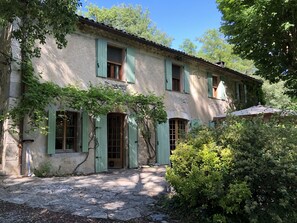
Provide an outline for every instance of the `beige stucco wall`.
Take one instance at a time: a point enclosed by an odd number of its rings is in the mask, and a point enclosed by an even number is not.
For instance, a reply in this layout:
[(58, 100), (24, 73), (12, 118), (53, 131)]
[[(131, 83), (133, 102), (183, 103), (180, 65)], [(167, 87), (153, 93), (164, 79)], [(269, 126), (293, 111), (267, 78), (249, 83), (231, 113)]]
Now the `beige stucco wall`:
[[(207, 124), (216, 115), (225, 112), (229, 107), (232, 101), (230, 97), (226, 100), (221, 100), (208, 98), (207, 81), (207, 70), (216, 75), (222, 74), (211, 68), (204, 65), (186, 61), (176, 61), (172, 58), (173, 63), (183, 65), (187, 64), (190, 69), (190, 94), (165, 90), (165, 70), (164, 61), (168, 55), (165, 56), (160, 53), (155, 53), (147, 49), (140, 48), (130, 41), (117, 41), (111, 40), (107, 42), (123, 48), (130, 47), (135, 47), (135, 72), (136, 80), (135, 84), (129, 84), (125, 81), (116, 81), (104, 78), (96, 77), (96, 64), (95, 39), (101, 36), (79, 32), (67, 36), (68, 42), (67, 47), (61, 50), (57, 48), (55, 42), (52, 38), (48, 38), (46, 45), (42, 45), (41, 58), (34, 60), (36, 72), (40, 73), (43, 81), (52, 81), (61, 86), (65, 86), (69, 84), (77, 86), (84, 89), (88, 88), (89, 84), (108, 84), (125, 86), (129, 92), (136, 92), (146, 94), (152, 92), (159, 96), (164, 96), (164, 100), (167, 112), (168, 118), (182, 118), (187, 120), (198, 119)], [(30, 160), (31, 169), (38, 168), (43, 164), (48, 162), (51, 163), (52, 173), (64, 174), (65, 173), (72, 173), (75, 167), (86, 158), (86, 153), (60, 153), (50, 156), (46, 154), (47, 141), (47, 137), (38, 133), (25, 136), (29, 139), (33, 139), (34, 143), (25, 143), (23, 153), (23, 166), (26, 170)], [(91, 173), (95, 171), (95, 163), (94, 150), (91, 149), (87, 160), (78, 170), (78, 172), (87, 173)], [(138, 147), (139, 165), (147, 164), (147, 148), (139, 133)], [(10, 81), (12, 86), (20, 81), (16, 69), (12, 73)], [(125, 135), (125, 162), (127, 167), (128, 160), (127, 135)], [(232, 80), (227, 82), (227, 95), (231, 95), (228, 91), (234, 91)], [(153, 133), (152, 142), (155, 143), (155, 137)], [(17, 95), (17, 86), (14, 91)], [(17, 153), (14, 148), (13, 154)], [(90, 133), (94, 130), (90, 128)], [(127, 133), (127, 126), (125, 126), (126, 131)]]
[[(17, 102), (17, 98), (21, 95), (21, 81), (18, 62), (20, 58), (19, 43), (11, 39), (11, 34), (12, 26), (9, 26), (0, 30), (0, 48), (2, 53), (5, 53), (0, 55), (0, 110), (5, 112)], [(21, 151), (19, 145), (19, 129), (15, 129), (12, 131), (11, 127), (12, 123), (10, 120), (6, 120), (1, 123), (2, 127), (2, 131), (0, 134), (0, 150), (2, 166), (2, 172), (16, 175), (20, 174), (20, 169), (21, 165), (19, 152)]]

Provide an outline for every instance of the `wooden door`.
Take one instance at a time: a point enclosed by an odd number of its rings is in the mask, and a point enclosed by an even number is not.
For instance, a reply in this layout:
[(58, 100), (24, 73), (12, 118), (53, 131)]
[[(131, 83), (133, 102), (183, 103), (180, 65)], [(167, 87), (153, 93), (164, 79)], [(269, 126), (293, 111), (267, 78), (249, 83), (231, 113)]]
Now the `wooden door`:
[(123, 160), (124, 134), (124, 116), (123, 114), (115, 113), (110, 113), (112, 114), (108, 114), (107, 126), (108, 146), (108, 168), (123, 168), (123, 164), (124, 164)]

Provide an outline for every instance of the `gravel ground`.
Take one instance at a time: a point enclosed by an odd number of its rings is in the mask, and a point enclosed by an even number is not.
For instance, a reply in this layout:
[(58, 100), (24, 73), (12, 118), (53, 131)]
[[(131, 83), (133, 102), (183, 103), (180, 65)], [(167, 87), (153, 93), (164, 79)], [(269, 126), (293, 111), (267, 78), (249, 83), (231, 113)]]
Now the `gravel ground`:
[[(70, 214), (66, 213), (61, 213), (50, 211), (46, 209), (40, 208), (32, 208), (25, 205), (20, 204), (16, 204), (0, 200), (0, 222), (7, 223), (103, 223), (122, 222), (124, 221), (119, 221), (103, 219), (93, 219)], [(127, 222), (131, 223), (141, 223), (152, 222), (142, 218), (138, 219), (134, 219)]]

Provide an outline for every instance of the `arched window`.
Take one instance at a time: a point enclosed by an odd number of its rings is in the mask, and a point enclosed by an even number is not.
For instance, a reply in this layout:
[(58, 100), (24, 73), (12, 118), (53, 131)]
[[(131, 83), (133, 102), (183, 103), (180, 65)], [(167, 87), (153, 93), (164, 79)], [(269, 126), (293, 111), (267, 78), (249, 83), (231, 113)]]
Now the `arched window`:
[(188, 121), (184, 119), (174, 118), (170, 119), (169, 120), (169, 127), (170, 145), (170, 150), (174, 150), (176, 147), (177, 142), (179, 139), (183, 139), (185, 137), (187, 129), (187, 123)]

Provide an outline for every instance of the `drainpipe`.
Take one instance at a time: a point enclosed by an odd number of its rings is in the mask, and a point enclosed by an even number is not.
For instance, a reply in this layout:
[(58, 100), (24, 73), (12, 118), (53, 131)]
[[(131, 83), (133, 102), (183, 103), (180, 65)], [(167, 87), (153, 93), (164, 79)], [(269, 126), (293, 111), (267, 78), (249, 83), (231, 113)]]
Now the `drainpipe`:
[(22, 140), (24, 147), (24, 148), (26, 152), (26, 162), (27, 162), (26, 164), (28, 172), (27, 176), (32, 176), (31, 171), (31, 159), (30, 144), (35, 141), (32, 139), (25, 139), (23, 140)]

